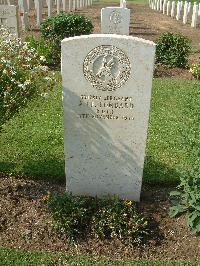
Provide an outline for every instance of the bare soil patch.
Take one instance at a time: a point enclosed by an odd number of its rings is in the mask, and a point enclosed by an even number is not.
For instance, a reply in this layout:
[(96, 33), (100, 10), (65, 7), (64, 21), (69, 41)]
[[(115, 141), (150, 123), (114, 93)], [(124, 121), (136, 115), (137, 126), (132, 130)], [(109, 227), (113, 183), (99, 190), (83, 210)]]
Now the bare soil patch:
[(195, 260), (200, 259), (200, 237), (193, 235), (186, 225), (185, 216), (178, 218), (169, 218), (168, 213), (169, 208), (168, 193), (172, 188), (150, 187), (144, 187), (139, 208), (150, 221), (151, 234), (146, 242), (140, 246), (126, 246), (119, 241), (95, 240), (89, 235), (84, 239), (75, 245), (69, 243), (67, 239), (64, 235), (58, 235), (51, 225), (51, 220), (47, 210), (46, 202), (43, 198), (48, 192), (61, 192), (65, 191), (65, 184), (57, 184), (44, 181), (34, 181), (33, 179), (2, 176), (0, 186), (0, 246), (30, 250), (67, 251), (73, 254), (84, 254), (96, 256), (108, 256), (114, 258), (122, 258), (126, 257), (156, 259), (178, 259)]

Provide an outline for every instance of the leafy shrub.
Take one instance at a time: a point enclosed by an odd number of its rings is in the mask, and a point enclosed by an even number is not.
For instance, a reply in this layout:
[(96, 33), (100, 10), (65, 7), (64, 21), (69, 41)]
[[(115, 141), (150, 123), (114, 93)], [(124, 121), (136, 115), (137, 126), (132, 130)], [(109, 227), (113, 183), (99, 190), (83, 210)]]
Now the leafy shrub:
[(48, 201), (48, 207), (50, 211), (55, 222), (54, 227), (64, 234), (65, 232), (70, 239), (75, 239), (86, 233), (89, 224), (91, 219), (92, 214), (96, 208), (96, 199), (87, 197), (80, 196), (75, 197), (67, 193), (62, 194), (56, 194), (54, 195), (50, 194)]
[(93, 28), (92, 22), (87, 18), (84, 16), (71, 13), (62, 13), (56, 16), (47, 18), (41, 25), (41, 33), (44, 38), (52, 41), (53, 42), (61, 41), (63, 39), (67, 37), (89, 34), (92, 32)]
[(170, 208), (170, 212), (169, 213), (171, 217), (173, 217), (185, 212), (188, 214), (188, 218), (187, 223), (194, 233), (199, 233), (200, 231), (200, 176), (196, 176), (194, 177), (186, 178), (182, 178), (179, 186), (177, 191), (172, 191), (170, 194), (171, 199), (174, 206)]
[(195, 78), (200, 79), (200, 59), (199, 57), (199, 61), (195, 64), (192, 65), (190, 69), (190, 71)]
[(76, 36), (89, 34), (92, 33), (93, 27), (92, 22), (86, 17), (81, 15), (70, 13), (60, 13), (59, 15), (50, 17), (48, 18), (43, 22), (42, 21), (40, 29), (41, 31), (41, 35), (53, 48), (52, 56), (57, 56), (58, 60), (60, 60), (61, 46), (61, 42), (64, 38)]
[(40, 93), (44, 92), (41, 89), (41, 83), (43, 80), (43, 85), (44, 91), (47, 90), (50, 85), (51, 79), (48, 75), (47, 71), (47, 67), (42, 65), (45, 59), (44, 57), (40, 57), (36, 52), (35, 49), (29, 49), (27, 43), (22, 41), (21, 39), (17, 39), (14, 35), (10, 34), (7, 29), (0, 28), (0, 94), (0, 110), (1, 114), (0, 119), (0, 127), (8, 119), (13, 116), (15, 112), (16, 112), (27, 103), (27, 102), (36, 92)]
[(191, 50), (190, 41), (188, 38), (180, 34), (176, 34), (168, 32), (161, 34), (161, 35), (156, 42), (156, 62), (171, 66), (172, 67), (178, 67), (185, 68), (187, 65), (188, 61), (188, 57)]
[(54, 222), (54, 227), (64, 234), (65, 232), (70, 239), (75, 239), (78, 237), (86, 235), (86, 233), (91, 233), (94, 237), (101, 238), (118, 238), (124, 241), (131, 242), (140, 242), (144, 236), (148, 231), (148, 225), (146, 220), (137, 214), (135, 203), (131, 201), (125, 201), (118, 198), (117, 197), (100, 199), (92, 197), (78, 196), (73, 196), (67, 193), (57, 195), (50, 195), (48, 201), (48, 208), (52, 215)]
[(36, 38), (33, 36), (28, 36), (26, 39), (27, 44), (28, 42), (28, 47), (30, 48), (34, 48), (39, 56), (42, 57), (46, 58), (45, 59), (43, 63), (44, 64), (49, 66), (53, 66), (59, 63), (60, 58), (54, 52), (54, 48), (53, 44), (50, 43), (52, 42), (48, 42), (43, 38)]
[(117, 238), (129, 242), (135, 242), (140, 243), (142, 239), (148, 232), (147, 228), (148, 228), (147, 220), (143, 218), (137, 213), (135, 203), (132, 201), (124, 201), (116, 197), (112, 198), (104, 199), (99, 202), (100, 207), (92, 217), (91, 229), (94, 235), (99, 238)]

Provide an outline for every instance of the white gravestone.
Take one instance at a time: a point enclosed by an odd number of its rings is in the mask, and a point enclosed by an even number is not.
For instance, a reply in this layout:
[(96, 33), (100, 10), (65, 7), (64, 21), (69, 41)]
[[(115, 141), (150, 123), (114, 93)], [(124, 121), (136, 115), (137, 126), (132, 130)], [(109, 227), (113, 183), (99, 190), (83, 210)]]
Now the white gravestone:
[(41, 0), (35, 0), (36, 11), (37, 23), (38, 27), (41, 23), (42, 21), (42, 4)]
[(163, 14), (165, 14), (165, 12), (167, 5), (167, 0), (164, 0), (163, 5)]
[(156, 10), (159, 11), (160, 5), (160, 4), (159, 0), (157, 0), (156, 6)]
[(72, 6), (72, 10), (75, 11), (76, 9), (76, 0), (72, 0), (73, 2)]
[(67, 11), (67, 0), (62, 0), (62, 3), (63, 11)]
[(48, 16), (51, 16), (52, 14), (52, 0), (47, 0), (48, 12)]
[(125, 8), (126, 8), (126, 0), (120, 0), (120, 7)]
[(92, 35), (67, 38), (62, 41), (62, 84), (63, 88), (65, 155), (65, 167), (67, 190), (75, 195), (103, 196), (108, 194), (117, 195), (122, 198), (139, 201), (141, 189), (147, 132), (151, 93), (155, 46), (153, 42), (138, 38), (128, 36), (112, 34), (98, 34)]
[(177, 9), (176, 20), (180, 20), (181, 16), (181, 3), (179, 0), (177, 4)]
[(101, 33), (106, 34), (114, 34), (129, 35), (130, 14), (130, 9), (118, 7), (107, 7), (101, 9)]
[(163, 0), (160, 0), (159, 3), (159, 11), (162, 12), (163, 8)]
[(189, 15), (191, 8), (191, 2), (189, 2), (188, 5), (188, 11), (187, 11)]
[(183, 5), (183, 1), (181, 1), (180, 4), (180, 9), (182, 12)]
[(174, 1), (172, 1), (171, 13), (171, 17), (174, 17), (175, 15), (175, 6), (176, 2)]
[(171, 11), (171, 1), (168, 1), (167, 4), (167, 16), (169, 16)]
[(16, 37), (19, 37), (19, 32), (18, 15), (17, 17), (18, 12), (17, 7), (13, 5), (0, 5), (0, 26), (2, 26), (8, 28), (11, 33), (16, 35)]
[(192, 20), (191, 27), (192, 27), (196, 28), (197, 24), (198, 12), (198, 4), (197, 6), (196, 2), (194, 2), (193, 9)]
[[(27, 30), (29, 29), (29, 24), (28, 9), (27, 1), (25, 0), (18, 0), (19, 12), (20, 10), (19, 14), (20, 12), (21, 21), (22, 29), (26, 31)], [(36, 3), (35, 4), (36, 6)]]
[(158, 1), (154, 0), (154, 8), (152, 9), (156, 10), (157, 8), (157, 2)]
[(187, 9), (188, 11), (188, 2), (185, 1), (184, 8), (183, 20), (183, 24), (186, 24), (187, 22), (187, 18), (188, 14)]
[(72, 6), (73, 4), (72, 0), (68, 0), (68, 11), (70, 12), (72, 10)]

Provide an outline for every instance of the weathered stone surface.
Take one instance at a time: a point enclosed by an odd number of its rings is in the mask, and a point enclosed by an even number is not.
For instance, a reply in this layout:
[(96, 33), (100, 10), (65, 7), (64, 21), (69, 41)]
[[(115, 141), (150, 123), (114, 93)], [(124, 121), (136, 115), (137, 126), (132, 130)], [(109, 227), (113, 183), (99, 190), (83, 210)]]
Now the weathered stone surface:
[(114, 34), (129, 35), (130, 14), (130, 10), (126, 8), (120, 7), (107, 7), (101, 9), (101, 33), (104, 34)]
[(93, 195), (102, 196), (106, 194), (116, 194), (122, 198), (139, 201), (141, 188), (148, 122), (150, 103), (155, 44), (149, 41), (132, 37), (117, 35), (98, 34), (64, 39), (62, 43), (62, 76), (64, 115), (65, 138), (65, 161), (67, 185), (67, 190), (76, 195)]
[(0, 26), (1, 26), (5, 27), (9, 29), (11, 33), (16, 34), (17, 38), (19, 35), (19, 31), (17, 15), (17, 7), (13, 5), (0, 5)]

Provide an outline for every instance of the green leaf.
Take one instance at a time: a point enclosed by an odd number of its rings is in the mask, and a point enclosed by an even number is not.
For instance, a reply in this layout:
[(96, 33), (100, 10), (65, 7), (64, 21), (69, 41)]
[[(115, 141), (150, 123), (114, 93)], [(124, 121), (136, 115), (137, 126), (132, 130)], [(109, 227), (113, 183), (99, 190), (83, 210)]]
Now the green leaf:
[(193, 233), (199, 233), (200, 231), (200, 213), (199, 211), (195, 211), (189, 214), (187, 223), (189, 227), (190, 226), (192, 229)]
[(184, 212), (187, 211), (187, 207), (181, 205), (178, 205), (171, 207), (169, 213), (170, 217), (174, 217), (179, 214)]
[(181, 192), (176, 190), (177, 191), (171, 191), (170, 193), (170, 197), (173, 196), (180, 196), (181, 194)]

